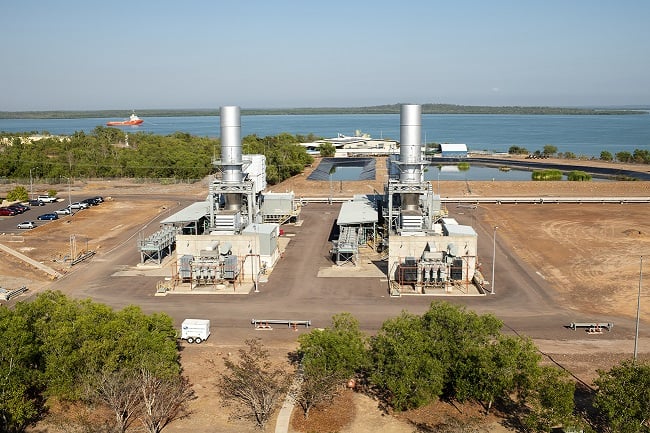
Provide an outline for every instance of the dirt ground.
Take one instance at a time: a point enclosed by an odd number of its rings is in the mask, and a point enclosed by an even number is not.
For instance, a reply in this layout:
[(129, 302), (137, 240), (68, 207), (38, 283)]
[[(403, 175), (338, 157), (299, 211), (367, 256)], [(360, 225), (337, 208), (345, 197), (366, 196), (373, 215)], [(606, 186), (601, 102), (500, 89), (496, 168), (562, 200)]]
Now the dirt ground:
[[(636, 310), (635, 298), (639, 281), (639, 256), (650, 257), (650, 207), (646, 204), (581, 204), (545, 204), (541, 205), (493, 205), (481, 207), (484, 223), (499, 226), (499, 236), (512, 250), (550, 282), (573, 309), (596, 314), (633, 316)], [(200, 200), (208, 190), (205, 182), (192, 185), (147, 185), (97, 182), (74, 185), (75, 193), (113, 197), (101, 205), (79, 213), (73, 217), (23, 233), (18, 242), (10, 242), (10, 236), (0, 236), (0, 242), (60, 272), (66, 272), (70, 268), (64, 260), (71, 250), (77, 252), (83, 250), (108, 251), (117, 246), (116, 233), (127, 230), (143, 234), (156, 228), (143, 225), (162, 214), (178, 210), (178, 197), (193, 197)], [(214, 391), (216, 378), (222, 366), (223, 357), (234, 356), (243, 343), (218, 344), (209, 341), (181, 354), (183, 368), (192, 382), (198, 398), (191, 403), (192, 415), (169, 426), (165, 431), (205, 433), (216, 431), (246, 432), (255, 431), (245, 421), (231, 419)], [(650, 182), (469, 182), (444, 181), (440, 183), (441, 197), (466, 196), (650, 196)], [(342, 397), (336, 410), (349, 419), (339, 432), (373, 433), (378, 430), (399, 433), (414, 432), (414, 424), (427, 424), (449, 408), (428, 408), (397, 416), (387, 415), (378, 409), (377, 402), (359, 394), (349, 393)], [(569, 343), (560, 341), (535, 341), (543, 350), (582, 380), (590, 383), (598, 368), (606, 369), (623, 358), (623, 350), (614, 343), (581, 349)], [(27, 285), (32, 292), (46, 289), (52, 277), (13, 257), (0, 251), (0, 275), (3, 287)], [(326, 196), (330, 194), (329, 183), (325, 188), (322, 182), (306, 180), (316, 163), (302, 174), (268, 189), (275, 192), (295, 191), (297, 197)], [(383, 192), (385, 161), (378, 157), (376, 181), (340, 182), (333, 184), (332, 195), (348, 197), (355, 193)], [(281, 361), (295, 348), (294, 344), (279, 343), (269, 346), (274, 359)], [(327, 428), (331, 413), (318, 425), (307, 427), (307, 431), (331, 431)], [(507, 431), (494, 419), (487, 419), (487, 432)], [(641, 316), (644, 323), (650, 323), (650, 309), (644, 308)], [(466, 416), (473, 416), (478, 410), (468, 408)], [(154, 196), (144, 201), (135, 198), (145, 195)], [(266, 431), (274, 430), (274, 419)], [(134, 244), (139, 234), (130, 239)]]

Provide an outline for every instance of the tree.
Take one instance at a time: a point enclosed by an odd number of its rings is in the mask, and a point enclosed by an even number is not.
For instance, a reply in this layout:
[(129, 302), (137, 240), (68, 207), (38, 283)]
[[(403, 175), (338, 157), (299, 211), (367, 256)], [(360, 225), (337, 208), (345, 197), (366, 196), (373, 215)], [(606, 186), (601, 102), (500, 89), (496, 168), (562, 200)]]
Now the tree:
[(385, 321), (377, 334), (371, 340), (372, 371), (370, 375), (371, 382), (383, 392), (385, 399), (397, 410), (403, 410), (420, 407), (434, 401), (442, 394), (445, 380), (445, 367), (442, 361), (432, 353), (433, 349), (420, 317), (403, 312), (399, 317)]
[(608, 151), (601, 151), (600, 156), (600, 160), (607, 161), (612, 161), (613, 159), (613, 155)]
[(302, 379), (300, 382), (300, 387), (295, 396), (297, 402), (303, 410), (304, 417), (308, 419), (311, 408), (331, 402), (339, 393), (341, 389), (341, 381), (345, 378), (338, 372), (329, 371), (320, 365), (315, 365), (302, 369)]
[(650, 151), (646, 149), (635, 149), (633, 152), (632, 157), (633, 161), (637, 163), (649, 164), (650, 162)]
[(178, 376), (170, 378), (158, 377), (146, 368), (141, 371), (141, 380), (140, 387), (142, 402), (142, 408), (140, 420), (148, 433), (159, 433), (174, 420), (184, 417), (187, 413), (187, 402), (194, 398), (194, 394), (191, 388), (189, 381), (183, 376)]
[(557, 149), (558, 150), (556, 146), (548, 144), (543, 147), (542, 154), (546, 157), (551, 156), (557, 153)]
[(553, 427), (559, 425), (567, 426), (573, 424), (575, 420), (573, 414), (575, 404), (574, 400), (575, 384), (564, 370), (548, 366), (543, 366), (539, 370), (525, 399), (526, 404), (529, 410), (521, 422), (531, 431), (539, 431), (550, 432)]
[(632, 162), (633, 158), (631, 153), (626, 151), (620, 151), (622, 152), (618, 152), (614, 155), (616, 156), (616, 160), (620, 162)]
[(282, 395), (288, 390), (289, 376), (282, 368), (272, 366), (269, 353), (263, 346), (259, 339), (250, 339), (245, 342), (247, 348), (239, 350), (239, 361), (237, 364), (228, 358), (224, 358), (225, 370), (219, 381), (219, 393), (226, 403), (236, 406), (239, 417), (253, 421), (257, 427), (263, 429), (273, 413)]
[(529, 150), (524, 147), (513, 145), (514, 146), (510, 146), (508, 150), (508, 154), (516, 154), (514, 155), (521, 154), (529, 154)]
[(330, 401), (338, 392), (343, 381), (349, 379), (366, 367), (368, 363), (367, 340), (360, 330), (358, 321), (348, 313), (343, 313), (332, 317), (332, 327), (314, 331), (300, 336), (298, 340), (300, 345), (298, 351), (301, 362), (302, 376), (303, 383), (296, 398), (303, 409), (304, 416), (308, 417), (309, 411), (312, 407), (324, 402)]
[(325, 370), (340, 372), (342, 376), (349, 378), (366, 366), (368, 361), (367, 344), (367, 337), (360, 331), (358, 322), (350, 313), (342, 313), (332, 317), (332, 327), (314, 331), (300, 336), (298, 340), (300, 345), (298, 350), (301, 357), (303, 366), (321, 364)]
[(372, 382), (380, 391), (384, 391), (386, 399), (395, 409), (400, 410), (419, 407), (443, 396), (461, 401), (473, 399), (483, 404), (488, 412), (497, 399), (508, 399), (515, 395), (525, 396), (531, 388), (538, 371), (539, 354), (530, 340), (501, 335), (502, 322), (491, 314), (479, 315), (464, 308), (444, 302), (433, 302), (428, 310), (420, 317), (405, 313), (398, 317), (385, 322), (376, 336), (371, 339), (372, 370), (370, 376)]
[(529, 340), (525, 340), (515, 337), (499, 335), (493, 342), (472, 347), (466, 359), (461, 362), (454, 375), (456, 395), (459, 400), (463, 401), (468, 398), (472, 398), (483, 404), (488, 414), (496, 398), (507, 398), (516, 391), (527, 391), (537, 370), (537, 364), (540, 358), (534, 346)]
[(29, 321), (23, 316), (6, 308), (0, 307), (0, 335), (2, 335), (2, 347), (0, 351), (0, 431), (9, 433), (22, 431), (29, 425), (35, 422), (42, 414), (44, 400), (42, 396), (44, 385), (42, 378), (42, 365), (39, 353), (37, 340), (30, 328)]
[(428, 337), (435, 348), (435, 355), (450, 366), (460, 361), (464, 355), (461, 350), (483, 346), (498, 336), (502, 325), (501, 321), (491, 314), (479, 315), (462, 307), (445, 302), (432, 302), (429, 309), (422, 317), (423, 325)]
[(334, 157), (336, 153), (336, 149), (334, 145), (332, 143), (328, 142), (323, 142), (325, 143), (320, 144), (319, 151), (320, 149), (320, 156), (323, 157)]
[(613, 432), (627, 433), (650, 432), (650, 363), (635, 363), (634, 361), (626, 360), (607, 371), (599, 371), (599, 377), (595, 380), (598, 390), (593, 405), (600, 410), (606, 418), (608, 426)]
[(14, 188), (7, 193), (7, 200), (10, 201), (24, 201), (28, 200), (29, 196), (28, 192), (24, 186), (19, 185)]
[(112, 424), (112, 431), (118, 433), (124, 433), (131, 425), (135, 421), (136, 417), (141, 410), (141, 404), (142, 400), (140, 376), (135, 371), (120, 370), (112, 372), (105, 372), (99, 373), (93, 376), (87, 381), (86, 388), (85, 399), (90, 403), (106, 405), (114, 414), (114, 420)]
[(87, 300), (73, 300), (58, 292), (45, 292), (38, 295), (33, 302), (17, 304), (16, 311), (25, 317), (33, 328), (43, 362), (44, 375), (47, 382), (47, 394), (74, 400), (80, 398), (84, 391), (84, 379), (103, 371), (115, 371), (119, 369), (129, 369), (136, 371), (144, 367), (162, 377), (173, 377), (180, 373), (175, 329), (171, 318), (165, 314), (145, 315), (138, 306), (130, 306), (118, 312), (105, 305)]

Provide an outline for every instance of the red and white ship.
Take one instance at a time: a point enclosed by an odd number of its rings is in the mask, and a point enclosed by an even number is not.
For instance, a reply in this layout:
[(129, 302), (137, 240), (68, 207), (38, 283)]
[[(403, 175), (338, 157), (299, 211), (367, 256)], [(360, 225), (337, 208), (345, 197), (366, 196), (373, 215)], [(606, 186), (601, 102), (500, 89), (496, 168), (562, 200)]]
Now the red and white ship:
[(134, 126), (139, 125), (143, 123), (143, 120), (138, 117), (135, 113), (132, 113), (129, 118), (123, 121), (110, 121), (105, 124), (108, 126)]

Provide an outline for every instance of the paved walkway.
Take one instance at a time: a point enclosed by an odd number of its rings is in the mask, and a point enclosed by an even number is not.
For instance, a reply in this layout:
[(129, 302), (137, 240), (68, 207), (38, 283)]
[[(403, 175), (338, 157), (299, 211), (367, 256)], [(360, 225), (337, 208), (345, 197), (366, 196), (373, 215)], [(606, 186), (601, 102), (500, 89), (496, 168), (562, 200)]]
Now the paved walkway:
[(276, 424), (275, 433), (286, 433), (289, 431), (291, 415), (296, 402), (295, 396), (300, 388), (302, 382), (300, 374), (296, 378), (293, 382), (286, 396), (277, 418)]

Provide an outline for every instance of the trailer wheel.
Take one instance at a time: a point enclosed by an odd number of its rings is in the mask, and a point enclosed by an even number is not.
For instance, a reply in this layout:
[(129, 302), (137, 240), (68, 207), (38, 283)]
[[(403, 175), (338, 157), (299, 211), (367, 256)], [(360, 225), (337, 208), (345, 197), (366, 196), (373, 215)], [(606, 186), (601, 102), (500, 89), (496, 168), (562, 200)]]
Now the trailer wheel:
[(200, 344), (202, 341), (203, 340), (199, 337), (198, 336), (195, 340), (196, 344)]
[(187, 340), (188, 343), (192, 344), (194, 341), (195, 340), (191, 337), (188, 337)]

